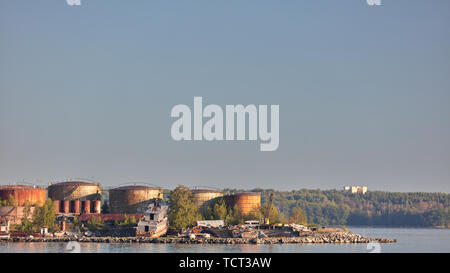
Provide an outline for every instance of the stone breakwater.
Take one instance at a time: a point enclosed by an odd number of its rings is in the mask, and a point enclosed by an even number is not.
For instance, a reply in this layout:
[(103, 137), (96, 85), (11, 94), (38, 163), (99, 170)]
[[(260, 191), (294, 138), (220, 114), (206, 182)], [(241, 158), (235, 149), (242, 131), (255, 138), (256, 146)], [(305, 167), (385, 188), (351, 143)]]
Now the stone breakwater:
[(16, 237), (7, 239), (3, 239), (0, 241), (15, 242), (65, 242), (76, 241), (82, 243), (145, 243), (168, 244), (349, 244), (377, 242), (380, 243), (395, 243), (396, 240), (380, 238), (364, 238), (357, 234), (341, 233), (330, 233), (326, 234), (317, 234), (305, 236), (294, 237), (262, 238), (258, 239), (254, 238), (198, 238), (194, 239), (184, 238), (171, 238), (167, 237), (161, 238), (135, 237), (81, 237), (77, 238), (73, 237), (53, 238), (47, 238), (43, 237), (35, 238)]

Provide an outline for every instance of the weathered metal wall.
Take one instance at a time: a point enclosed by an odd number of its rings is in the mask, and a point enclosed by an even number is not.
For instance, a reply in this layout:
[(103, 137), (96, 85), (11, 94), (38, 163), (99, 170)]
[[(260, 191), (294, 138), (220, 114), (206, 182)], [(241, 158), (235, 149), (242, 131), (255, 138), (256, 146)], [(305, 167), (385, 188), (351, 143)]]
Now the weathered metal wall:
[[(24, 215), (25, 207), (21, 206), (22, 207), (16, 207), (6, 206), (4, 207), (0, 207), (0, 217), (2, 220), (11, 221), (11, 224), (21, 224), (24, 217)], [(28, 219), (31, 220), (35, 209), (35, 207), (31, 207), (28, 215)]]
[(261, 207), (261, 197), (260, 193), (253, 193), (247, 192), (249, 193), (237, 193), (225, 196), (225, 200), (226, 200), (228, 206), (232, 207), (237, 206), (237, 207), (243, 214), (247, 214), (255, 210), (256, 209), (260, 209)]
[(72, 205), (71, 203), (71, 213), (78, 214), (80, 214), (80, 200), (75, 200), (71, 201)]
[(126, 186), (112, 189), (109, 192), (109, 201), (111, 214), (127, 214), (144, 213), (148, 206), (154, 199), (159, 197), (162, 198), (162, 189), (153, 187), (143, 186)]
[(70, 213), (70, 202), (69, 200), (65, 200), (61, 202), (63, 202), (63, 212), (67, 214)]
[(90, 210), (91, 206), (91, 201), (89, 200), (84, 200), (86, 201), (82, 201), (82, 214), (89, 214), (91, 209)]
[(39, 206), (44, 204), (46, 199), (46, 191), (45, 189), (33, 186), (19, 185), (7, 185), (3, 186), (0, 186), (0, 200), (7, 200), (11, 194), (17, 202), (17, 206), (24, 206), (28, 202), (33, 205), (39, 205)]
[(219, 191), (204, 189), (193, 189), (192, 192), (194, 202), (199, 209), (201, 208), (210, 201), (223, 196), (223, 193), (219, 192)]
[(91, 213), (95, 213), (97, 214), (101, 213), (101, 201), (99, 200), (94, 200), (92, 204), (91, 205)]
[(54, 200), (100, 200), (101, 196), (101, 186), (98, 184), (87, 182), (74, 181), (76, 182), (69, 181), (71, 182), (64, 182), (51, 185), (48, 188), (48, 197)]

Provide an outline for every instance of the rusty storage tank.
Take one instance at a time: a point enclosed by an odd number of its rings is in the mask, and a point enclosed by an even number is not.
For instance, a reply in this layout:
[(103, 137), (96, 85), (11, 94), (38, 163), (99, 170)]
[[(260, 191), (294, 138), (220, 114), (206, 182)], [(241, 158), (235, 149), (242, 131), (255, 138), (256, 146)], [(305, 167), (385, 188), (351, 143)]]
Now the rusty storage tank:
[(85, 200), (83, 201), (82, 202), (81, 208), (82, 214), (89, 214), (91, 211), (91, 201), (89, 200)]
[(101, 201), (99, 200), (94, 200), (91, 204), (91, 213), (100, 214), (101, 212)]
[(48, 197), (54, 200), (100, 200), (101, 196), (101, 188), (100, 184), (96, 184), (91, 182), (73, 181), (69, 181), (50, 185), (48, 188)]
[(63, 203), (63, 208), (62, 212), (67, 214), (70, 213), (70, 202), (69, 200), (65, 200), (61, 202)]
[(248, 214), (256, 209), (260, 209), (261, 207), (261, 195), (260, 193), (250, 192), (244, 192), (240, 193), (236, 193), (225, 196), (225, 199), (228, 206), (232, 207), (237, 206), (240, 211), (244, 214)]
[(46, 189), (35, 186), (23, 185), (4, 185), (0, 187), (0, 200), (8, 200), (9, 196), (13, 196), (16, 201), (18, 206), (24, 206), (27, 201), (32, 205), (39, 205), (39, 206), (44, 204), (46, 199)]
[(111, 214), (129, 214), (144, 213), (147, 209), (149, 204), (156, 198), (162, 198), (163, 194), (161, 188), (155, 187), (146, 186), (138, 185), (132, 185), (128, 186), (124, 186), (112, 189), (109, 192), (109, 198), (110, 210)]
[(218, 198), (224, 196), (222, 195), (224, 194), (219, 191), (210, 189), (193, 189), (192, 192), (194, 202), (199, 209), (203, 207), (206, 204), (208, 204), (208, 201), (216, 200)]
[(61, 212), (60, 207), (60, 200), (53, 200), (54, 205), (55, 207), (55, 211), (56, 213), (60, 213)]

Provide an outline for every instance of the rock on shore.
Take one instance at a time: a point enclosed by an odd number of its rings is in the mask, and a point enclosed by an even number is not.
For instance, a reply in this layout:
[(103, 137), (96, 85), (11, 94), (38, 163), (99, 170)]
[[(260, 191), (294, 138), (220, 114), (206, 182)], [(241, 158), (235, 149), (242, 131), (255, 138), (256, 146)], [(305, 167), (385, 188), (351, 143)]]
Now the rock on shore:
[(137, 237), (83, 237), (77, 238), (73, 237), (53, 238), (38, 237), (34, 238), (17, 237), (6, 239), (1, 239), (1, 241), (14, 242), (63, 242), (76, 241), (86, 243), (147, 243), (170, 244), (334, 244), (367, 243), (373, 242), (384, 243), (395, 243), (396, 240), (380, 238), (366, 238), (359, 235), (346, 232), (334, 232), (332, 233), (311, 233), (296, 237), (262, 238), (258, 239), (238, 238), (198, 238), (194, 239), (184, 238), (171, 238), (167, 237), (159, 238)]

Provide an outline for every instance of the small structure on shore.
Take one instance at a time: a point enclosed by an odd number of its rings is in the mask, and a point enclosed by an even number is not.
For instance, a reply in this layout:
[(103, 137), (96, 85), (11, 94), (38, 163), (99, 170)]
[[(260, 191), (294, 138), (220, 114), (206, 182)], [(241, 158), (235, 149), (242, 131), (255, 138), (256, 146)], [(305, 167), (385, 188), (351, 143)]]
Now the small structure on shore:
[(224, 220), (202, 220), (198, 221), (195, 221), (194, 224), (196, 226), (203, 227), (220, 228), (224, 227), (225, 225), (225, 224)]
[(9, 220), (5, 222), (0, 222), (0, 238), (9, 239), (10, 237), (10, 222)]

